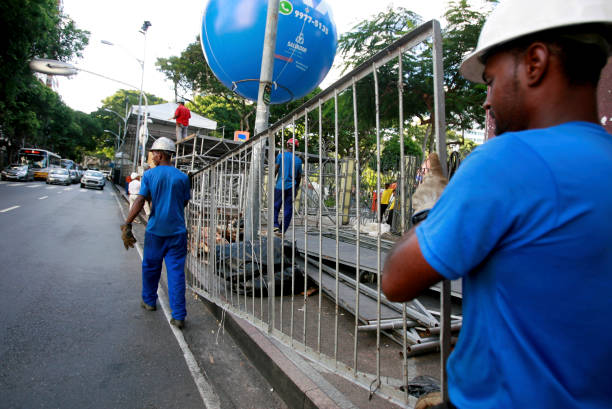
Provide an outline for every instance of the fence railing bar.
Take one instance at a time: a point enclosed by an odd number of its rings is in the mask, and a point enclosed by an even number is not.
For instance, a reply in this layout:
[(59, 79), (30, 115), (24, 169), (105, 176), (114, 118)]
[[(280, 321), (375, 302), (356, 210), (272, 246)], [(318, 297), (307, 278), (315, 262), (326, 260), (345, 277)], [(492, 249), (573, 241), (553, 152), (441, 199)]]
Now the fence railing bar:
[(335, 269), (336, 273), (335, 280), (335, 298), (334, 343), (334, 357), (335, 363), (337, 366), (338, 354), (338, 342), (339, 308), (339, 278), (338, 274), (339, 270), (339, 203), (339, 180), (338, 176), (339, 172), (338, 164), (339, 148), (338, 140), (339, 138), (338, 103), (338, 94), (336, 90), (334, 93), (334, 133), (335, 155), (334, 165), (335, 169), (335, 221), (335, 232), (336, 236), (335, 253)]
[(268, 305), (269, 321), (268, 332), (271, 333), (275, 326), (275, 310), (274, 306), (275, 288), (274, 260), (273, 217), (274, 206), (273, 202), (274, 178), (274, 156), (275, 136), (274, 132), (268, 131), (268, 172), (267, 195), (268, 212), (267, 213), (267, 267), (268, 289)]
[[(360, 259), (360, 229), (357, 227), (356, 246), (356, 261), (355, 310), (354, 335), (353, 366), (353, 372), (355, 375), (358, 371), (358, 332), (360, 308)], [(361, 206), (359, 205), (360, 191), (360, 161), (359, 148), (358, 115), (357, 101), (356, 82), (356, 78), (353, 76), (352, 81), (353, 107), (353, 119), (355, 147), (356, 173), (356, 184), (357, 206), (356, 210), (357, 226), (359, 226), (361, 222), (360, 215)]]
[[(379, 91), (377, 64), (373, 62), (372, 72), (373, 72), (375, 92), (375, 107), (376, 129), (377, 175), (377, 214), (378, 218), (377, 229), (377, 278), (377, 316), (380, 317), (381, 307), (381, 247), (381, 224), (382, 220), (381, 207), (381, 164), (380, 118)], [(380, 345), (381, 332), (379, 323), (376, 334), (376, 361), (377, 389), (381, 383), (380, 376), (381, 372)]]
[(323, 168), (322, 161), (323, 152), (322, 147), (323, 146), (322, 107), (321, 101), (319, 98), (318, 105), (318, 134), (319, 144), (318, 148), (319, 156), (319, 173), (318, 182), (319, 186), (318, 211), (318, 229), (319, 251), (319, 278), (318, 301), (318, 311), (317, 334), (317, 352), (321, 354), (321, 327), (322, 305), (322, 245), (322, 217), (323, 203), (324, 181), (322, 177), (322, 172)]
[[(305, 152), (304, 157), (304, 166), (305, 184), (308, 184), (308, 144), (309, 127), (307, 110), (305, 110), (304, 119), (305, 126), (304, 137)], [(307, 308), (308, 289), (307, 284), (308, 276), (305, 272), (304, 277), (304, 281), (303, 318), (302, 343), (306, 345), (306, 340)], [(308, 248), (308, 195), (306, 194), (302, 202), (304, 210), (304, 226), (305, 248)], [(307, 267), (307, 259), (304, 262), (304, 270), (306, 273)], [(304, 187), (308, 190), (308, 185)]]
[[(296, 217), (296, 192), (295, 190), (296, 186), (294, 182), (292, 185), (292, 198), (293, 202), (292, 211), (292, 221), (293, 225), (292, 230), (291, 262), (291, 283), (292, 287), (291, 296), (290, 330), (291, 346), (293, 346), (294, 322), (295, 294), (295, 247), (296, 239), (295, 235), (297, 222)], [(295, 128), (295, 117), (293, 117), (291, 122), (292, 124), (292, 137), (296, 139)], [(292, 180), (296, 181), (295, 175), (296, 170), (295, 163), (292, 172)], [(292, 144), (292, 153), (295, 160), (295, 144)], [(307, 291), (305, 287), (303, 291)]]
[[(286, 166), (284, 157), (285, 147), (285, 126), (281, 130), (281, 166), (280, 173), (282, 182), (281, 189), (281, 201), (283, 209), (282, 216), (279, 214), (282, 218), (283, 222), (281, 224), (281, 242), (283, 244), (280, 250), (281, 252), (281, 277), (284, 277), (284, 249), (285, 229), (289, 226), (285, 226), (284, 219), (285, 207), (285, 188), (284, 183), (285, 167)], [(284, 279), (281, 279), (280, 302), (280, 330), (283, 331), (283, 313)], [(274, 151), (274, 146), (268, 147)], [(295, 167), (292, 160), (291, 166)], [(270, 162), (268, 166), (273, 166)], [(294, 179), (292, 176), (292, 184)], [(277, 222), (275, 218), (273, 222)], [(269, 221), (270, 225), (273, 221)], [(275, 200), (274, 196), (272, 200)]]

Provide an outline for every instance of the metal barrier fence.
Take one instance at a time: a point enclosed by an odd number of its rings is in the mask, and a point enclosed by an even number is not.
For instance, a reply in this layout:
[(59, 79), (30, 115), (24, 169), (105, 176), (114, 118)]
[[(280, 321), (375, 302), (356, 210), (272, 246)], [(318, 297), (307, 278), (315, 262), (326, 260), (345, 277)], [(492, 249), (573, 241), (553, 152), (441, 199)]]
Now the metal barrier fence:
[[(403, 60), (414, 47), (429, 46), (428, 39), (433, 38), (433, 93), (435, 104), (436, 147), (443, 164), (446, 160), (440, 23), (435, 20), (422, 25), (387, 48), (261, 134), (192, 175), (192, 198), (187, 209), (189, 239), (187, 265), (188, 284), (193, 291), (250, 322), (292, 348), (336, 373), (401, 406), (411, 406), (416, 402), (405, 387), (410, 377), (409, 355), (440, 348), (438, 335), (442, 326), (443, 362), (450, 342), (448, 318), (439, 320), (446, 310), (427, 308), (417, 300), (407, 304), (390, 303), (381, 293), (381, 274), (385, 254), (393, 245), (393, 236), (384, 233), (385, 225), (375, 222), (382, 219), (380, 198), (372, 209), (372, 191), (364, 192), (362, 160), (359, 147), (363, 138), (376, 137), (376, 191), (380, 192), (383, 179), (380, 157), (382, 135), (391, 132), (404, 136), (403, 86)], [(276, 193), (292, 215), (290, 225), (274, 232), (275, 169), (277, 154), (286, 152), (285, 143), (290, 138), (299, 138), (305, 153), (292, 152), (279, 165), (279, 172), (289, 171), (294, 177), (298, 169), (287, 161), (295, 154), (304, 163), (301, 184)], [(400, 138), (400, 161), (393, 221), (394, 230), (401, 233), (410, 228), (411, 200), (419, 165), (417, 159), (404, 155), (403, 138)], [(388, 104), (398, 111), (396, 120), (380, 125), (380, 111), (389, 109)], [(379, 70), (397, 73), (394, 82), (380, 84)], [(380, 97), (380, 86), (396, 88), (397, 98)], [(364, 135), (362, 115), (372, 117), (372, 135)], [(350, 139), (354, 149), (341, 151), (339, 138)], [(388, 352), (384, 346), (396, 340), (399, 349)], [(445, 302), (450, 287), (444, 283), (441, 303)], [(248, 186), (251, 180), (262, 181), (261, 186)], [(357, 112), (363, 106), (369, 107), (370, 112)], [(457, 328), (460, 317), (453, 317)]]

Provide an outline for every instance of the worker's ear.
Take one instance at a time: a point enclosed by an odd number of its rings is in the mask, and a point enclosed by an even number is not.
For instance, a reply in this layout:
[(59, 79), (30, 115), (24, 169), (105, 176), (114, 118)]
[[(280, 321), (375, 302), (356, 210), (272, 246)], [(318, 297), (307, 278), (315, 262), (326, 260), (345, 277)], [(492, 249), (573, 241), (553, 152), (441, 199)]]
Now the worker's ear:
[(524, 74), (526, 79), (526, 83), (529, 87), (533, 87), (539, 85), (546, 75), (549, 69), (551, 53), (547, 44), (539, 42), (535, 42), (529, 46), (522, 57), (522, 62), (524, 65)]

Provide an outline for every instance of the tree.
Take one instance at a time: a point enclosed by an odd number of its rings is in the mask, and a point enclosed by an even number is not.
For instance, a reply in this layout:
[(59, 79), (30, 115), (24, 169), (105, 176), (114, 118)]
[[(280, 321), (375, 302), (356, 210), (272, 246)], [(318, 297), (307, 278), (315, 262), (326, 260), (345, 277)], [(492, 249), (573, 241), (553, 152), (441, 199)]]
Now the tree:
[[(486, 88), (481, 85), (469, 83), (461, 77), (458, 70), (463, 54), (476, 46), (478, 36), (486, 15), (471, 9), (466, 0), (451, 2), (445, 16), (449, 23), (443, 34), (444, 76), (446, 95), (446, 119), (449, 127), (461, 130), (484, 124), (484, 111), (480, 107), (485, 98)], [(356, 25), (352, 31), (342, 36), (339, 41), (339, 49), (344, 59), (344, 70), (353, 69), (420, 24), (421, 20), (419, 16), (412, 12), (403, 8), (390, 8), (386, 11), (378, 14)], [(430, 152), (435, 131), (432, 66), (432, 46), (430, 42), (425, 42), (405, 52), (402, 57), (403, 78), (402, 83), (404, 91), (403, 104), (405, 121), (411, 121), (413, 117), (419, 118), (421, 124), (429, 126), (425, 139), (424, 150)], [(398, 66), (396, 61), (380, 67), (377, 72), (381, 105), (387, 109), (380, 112), (381, 127), (399, 126), (393, 123), (398, 109), (397, 100)], [(373, 76), (368, 76), (357, 85), (359, 120), (359, 127), (367, 134), (372, 134), (375, 126), (374, 110), (370, 105), (374, 98)]]
[[(34, 144), (49, 141), (50, 132), (58, 130), (57, 142), (61, 141), (67, 131), (60, 128), (59, 123), (74, 131), (66, 120), (71, 119), (71, 113), (55, 93), (43, 85), (30, 71), (29, 64), (32, 58), (39, 57), (68, 61), (75, 57), (79, 57), (87, 44), (89, 32), (77, 29), (73, 21), (61, 13), (55, 0), (33, 0), (26, 2), (15, 0), (6, 0), (0, 3), (0, 23), (6, 34), (0, 40), (0, 125), (0, 132), (12, 141), (11, 147), (13, 151), (24, 143)], [(48, 104), (60, 105), (53, 108)]]

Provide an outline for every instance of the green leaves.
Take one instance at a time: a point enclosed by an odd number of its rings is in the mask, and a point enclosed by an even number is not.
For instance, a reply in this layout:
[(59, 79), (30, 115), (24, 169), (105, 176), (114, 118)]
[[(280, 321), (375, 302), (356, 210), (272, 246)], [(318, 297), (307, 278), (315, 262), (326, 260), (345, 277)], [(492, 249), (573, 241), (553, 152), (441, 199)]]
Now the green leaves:
[(28, 64), (33, 57), (56, 59), (68, 61), (74, 57), (78, 57), (87, 44), (89, 33), (77, 28), (73, 21), (59, 12), (57, 0), (30, 0), (26, 2), (17, 0), (5, 0), (0, 3), (0, 25), (7, 34), (0, 37), (0, 126), (4, 135), (9, 137), (11, 143), (9, 155), (14, 155), (22, 143), (52, 148), (66, 156), (74, 153), (76, 144), (80, 142), (82, 131), (74, 112), (63, 103), (57, 94), (38, 80), (30, 70)]

